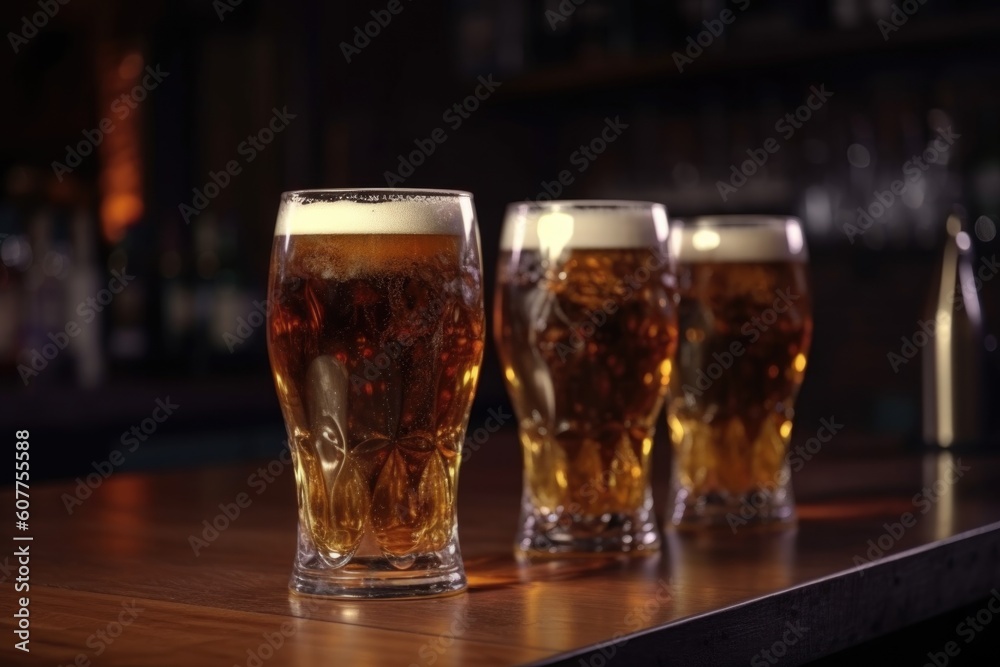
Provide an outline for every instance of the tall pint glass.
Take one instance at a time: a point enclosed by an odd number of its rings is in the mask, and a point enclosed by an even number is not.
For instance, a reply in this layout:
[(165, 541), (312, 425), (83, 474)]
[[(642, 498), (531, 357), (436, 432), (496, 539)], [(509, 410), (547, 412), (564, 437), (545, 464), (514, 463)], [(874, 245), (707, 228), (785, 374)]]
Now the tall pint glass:
[(495, 307), (495, 333), (508, 390), (517, 417), (524, 462), (523, 499), (516, 550), (522, 558), (601, 552), (655, 552), (660, 546), (649, 482), (654, 426), (667, 393), (677, 332), (674, 280), (668, 246), (668, 218), (663, 205), (628, 201), (554, 201), (510, 205), (504, 226)]
[(680, 336), (667, 416), (674, 450), (669, 523), (681, 527), (721, 525), (736, 530), (745, 525), (779, 525), (792, 521), (795, 515), (787, 452), (792, 430), (795, 400), (805, 372), (812, 332), (811, 294), (807, 274), (808, 254), (800, 221), (791, 217), (736, 215), (677, 220), (670, 239), (677, 257)]
[(270, 265), (268, 335), (270, 361), (294, 463), (298, 502), (298, 546), (290, 587), (298, 593), (356, 598), (378, 598), (446, 594), (464, 589), (466, 580), (457, 538), (455, 502), (460, 455), (484, 348), (484, 322), (479, 239), (472, 196), (461, 191), (377, 190), (322, 190), (287, 192), (281, 197)]

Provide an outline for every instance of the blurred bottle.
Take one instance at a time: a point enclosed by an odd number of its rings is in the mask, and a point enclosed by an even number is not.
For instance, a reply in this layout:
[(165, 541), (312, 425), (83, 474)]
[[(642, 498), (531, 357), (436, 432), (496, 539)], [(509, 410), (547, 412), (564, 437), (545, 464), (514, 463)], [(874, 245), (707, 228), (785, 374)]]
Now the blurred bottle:
[[(149, 371), (145, 364), (147, 360), (149, 345), (149, 332), (147, 326), (147, 299), (149, 292), (153, 242), (150, 227), (139, 223), (128, 227), (122, 240), (113, 247), (102, 275), (97, 302), (100, 305), (106, 302), (101, 315), (107, 327), (107, 347), (109, 363), (114, 372), (124, 375), (141, 376)], [(124, 276), (125, 286), (121, 289), (113, 279), (116, 274)]]
[(23, 308), (23, 271), (30, 263), (30, 247), (25, 239), (20, 233), (20, 221), (16, 208), (7, 201), (2, 201), (0, 205), (0, 371), (7, 377), (13, 376), (16, 372), (19, 338)]
[(462, 74), (468, 77), (493, 74), (502, 77), (517, 73), (523, 68), (526, 48), (525, 39), (525, 1), (504, 3), (496, 0), (459, 0), (454, 7), (458, 18), (455, 22), (457, 54), (457, 62)]
[[(947, 233), (941, 262), (932, 284), (925, 317), (920, 327), (926, 338), (922, 347), (923, 375), (923, 438), (926, 444), (946, 447), (979, 443), (982, 436), (982, 383), (983, 345), (981, 309), (973, 266), (971, 238), (965, 229), (963, 214), (955, 213), (948, 217), (946, 227)], [(919, 343), (919, 332), (913, 336), (915, 343)]]
[(59, 280), (48, 268), (45, 259), (57, 253), (62, 240), (55, 221), (55, 211), (48, 202), (42, 205), (28, 219), (27, 234), (33, 258), (25, 273), (24, 287), (26, 312), (23, 321), (24, 346), (19, 367), (30, 368), (22, 378), (26, 385), (40, 383), (58, 383), (71, 363), (67, 355), (60, 354), (70, 338), (66, 331), (69, 302), (65, 291)]
[(69, 304), (68, 317), (77, 323), (78, 333), (71, 342), (74, 357), (76, 384), (85, 388), (92, 388), (101, 384), (105, 378), (106, 366), (102, 327), (103, 323), (100, 318), (89, 319), (91, 311), (85, 307), (80, 311), (80, 304), (85, 304), (88, 297), (99, 295), (103, 271), (99, 259), (96, 226), (94, 219), (85, 206), (79, 206), (73, 215), (70, 228), (73, 250), (73, 258), (67, 282), (67, 291)]
[[(253, 294), (247, 287), (248, 279), (240, 264), (240, 229), (247, 227), (241, 224), (235, 214), (230, 213), (219, 218), (210, 217), (216, 231), (204, 241), (212, 243), (213, 252), (217, 258), (218, 267), (212, 279), (214, 292), (212, 299), (214, 305), (210, 323), (210, 340), (213, 345), (213, 367), (237, 370), (245, 366), (245, 361), (239, 358), (239, 354), (244, 354), (264, 343), (265, 334), (258, 332), (260, 319), (264, 317), (264, 311), (253, 306), (254, 302), (261, 303), (266, 297), (263, 288)], [(258, 326), (245, 325), (248, 319)]]
[(161, 250), (159, 261), (160, 271), (160, 282), (159, 291), (160, 309), (159, 318), (162, 324), (160, 355), (169, 369), (183, 368), (188, 350), (194, 345), (193, 332), (195, 324), (194, 299), (191, 287), (191, 264), (187, 244), (188, 239), (180, 222), (176, 217), (165, 215), (160, 224), (159, 246)]

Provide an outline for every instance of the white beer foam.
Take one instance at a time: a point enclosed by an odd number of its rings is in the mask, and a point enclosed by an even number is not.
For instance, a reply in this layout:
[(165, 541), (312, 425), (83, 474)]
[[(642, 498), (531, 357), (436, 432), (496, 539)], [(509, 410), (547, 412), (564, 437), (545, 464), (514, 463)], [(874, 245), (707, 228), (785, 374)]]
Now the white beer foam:
[(808, 260), (808, 250), (802, 234), (802, 222), (790, 217), (758, 216), (731, 216), (706, 217), (680, 221), (671, 229), (670, 252), (681, 262), (804, 262)]
[(284, 196), (280, 205), (275, 228), (275, 236), (322, 234), (329, 235), (362, 234), (381, 235), (423, 234), (468, 235), (476, 221), (471, 196), (425, 195), (411, 195), (401, 191), (398, 199), (385, 191), (380, 191), (367, 201), (338, 200), (328, 201), (315, 199), (308, 193), (292, 193)]
[(662, 205), (639, 202), (594, 201), (562, 202), (557, 201), (543, 206), (516, 204), (509, 205), (501, 237), (501, 250), (508, 251), (514, 249), (539, 250), (542, 246), (558, 249), (605, 249), (658, 248), (666, 242), (668, 234), (667, 212)]

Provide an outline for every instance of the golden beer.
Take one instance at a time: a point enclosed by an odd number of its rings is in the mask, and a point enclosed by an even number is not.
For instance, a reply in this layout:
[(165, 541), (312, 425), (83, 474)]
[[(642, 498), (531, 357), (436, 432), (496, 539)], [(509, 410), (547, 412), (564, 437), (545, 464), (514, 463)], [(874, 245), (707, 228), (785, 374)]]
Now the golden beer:
[(297, 591), (348, 596), (381, 597), (448, 592), (466, 585), (456, 539), (455, 498), (460, 455), (483, 352), (484, 326), (478, 240), (469, 196), (431, 193), (410, 194), (399, 190), (285, 195), (272, 251), (268, 330), (269, 353), (295, 466), (299, 506), (299, 550), (292, 585)]
[(522, 553), (653, 550), (659, 546), (649, 485), (650, 457), (656, 420), (666, 395), (677, 334), (673, 278), (666, 244), (667, 222), (663, 208), (631, 202), (554, 202), (547, 206), (511, 205), (500, 258), (496, 304), (495, 333), (507, 385), (518, 421), (524, 460), (522, 527), (516, 543)]
[(668, 416), (674, 451), (672, 523), (679, 524), (727, 524), (731, 526), (793, 519), (794, 511), (786, 454), (791, 434), (795, 400), (804, 376), (812, 332), (811, 299), (806, 270), (807, 254), (798, 220), (752, 216), (722, 216), (680, 222), (674, 231), (678, 260), (679, 313), (680, 337)]

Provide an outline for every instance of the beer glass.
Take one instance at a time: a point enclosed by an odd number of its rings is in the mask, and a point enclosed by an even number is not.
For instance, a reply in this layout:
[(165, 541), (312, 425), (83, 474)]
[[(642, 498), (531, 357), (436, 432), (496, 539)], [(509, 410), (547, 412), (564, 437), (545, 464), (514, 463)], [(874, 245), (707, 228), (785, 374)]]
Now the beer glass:
[(792, 430), (795, 399), (805, 371), (812, 331), (811, 298), (807, 274), (808, 255), (800, 221), (795, 218), (739, 215), (697, 218), (677, 221), (672, 231), (672, 250), (677, 256), (680, 337), (667, 414), (674, 455), (669, 522), (676, 526), (719, 525), (735, 530), (746, 525), (780, 524), (794, 520), (794, 504), (786, 452)]
[(457, 539), (455, 502), (460, 454), (484, 349), (484, 322), (479, 239), (472, 196), (465, 192), (375, 189), (288, 191), (281, 196), (270, 264), (268, 334), (269, 355), (294, 464), (298, 501), (298, 547), (290, 587), (298, 593), (356, 598), (403, 597), (452, 593), (464, 589), (466, 581)]
[(660, 546), (649, 481), (651, 452), (656, 421), (667, 393), (677, 335), (676, 294), (668, 245), (668, 217), (663, 205), (628, 201), (556, 201), (509, 205), (503, 230), (495, 306), (495, 335), (509, 393), (518, 422), (524, 462), (521, 520), (515, 548), (520, 558), (591, 552), (651, 552)]

